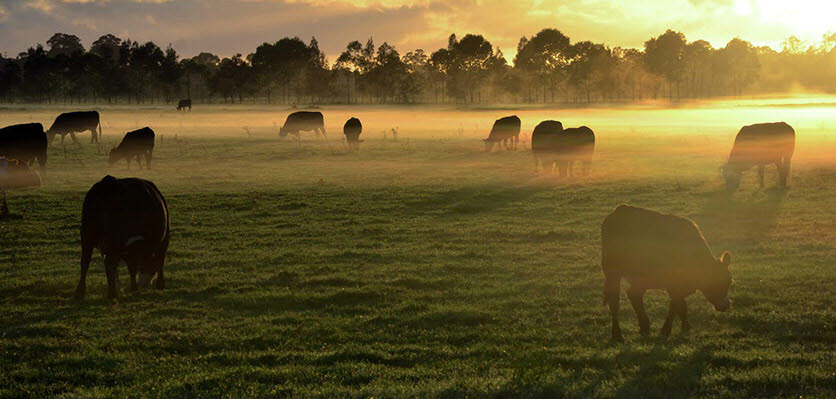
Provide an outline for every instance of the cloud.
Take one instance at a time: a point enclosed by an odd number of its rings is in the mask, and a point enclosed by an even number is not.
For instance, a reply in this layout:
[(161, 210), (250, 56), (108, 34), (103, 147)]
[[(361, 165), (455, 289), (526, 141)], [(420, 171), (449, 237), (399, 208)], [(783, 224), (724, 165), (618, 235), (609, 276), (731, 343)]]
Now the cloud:
[[(11, 52), (21, 51), (57, 32), (74, 33), (88, 44), (107, 32), (142, 42), (150, 40), (162, 46), (172, 44), (181, 54), (192, 55), (205, 50), (222, 55), (253, 52), (260, 43), (275, 41), (285, 36), (298, 36), (307, 41), (315, 35), (321, 47), (332, 60), (350, 40), (364, 40), (372, 36), (378, 44), (387, 41), (403, 53), (419, 47), (430, 52), (445, 45), (449, 34), (481, 33), (512, 59), (520, 37), (533, 35), (543, 28), (557, 28), (574, 41), (587, 40), (625, 47), (642, 47), (645, 40), (670, 28), (684, 32), (689, 40), (705, 39), (720, 48), (737, 35), (758, 44), (777, 44), (787, 36), (797, 32), (804, 40), (816, 40), (832, 25), (819, 0), (795, 0), (791, 3), (730, 0), (424, 0), (42, 0), (0, 0), (0, 50)], [(750, 6), (748, 11), (737, 6), (743, 2)]]

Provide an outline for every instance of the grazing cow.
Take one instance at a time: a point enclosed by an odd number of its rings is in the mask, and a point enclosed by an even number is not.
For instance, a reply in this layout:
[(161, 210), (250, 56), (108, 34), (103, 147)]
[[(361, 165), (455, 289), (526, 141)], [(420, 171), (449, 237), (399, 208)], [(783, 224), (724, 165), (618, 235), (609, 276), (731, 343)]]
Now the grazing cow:
[[(155, 287), (162, 290), (165, 286), (163, 268), (169, 243), (170, 233), (169, 215), (166, 201), (158, 189), (151, 181), (135, 178), (118, 179), (108, 175), (92, 186), (86, 195), (82, 208), (81, 242), (82, 246), (80, 279), (75, 294), (76, 299), (83, 300), (86, 288), (86, 278), (94, 248), (98, 249), (104, 257), (104, 261), (108, 285), (108, 298), (112, 299), (118, 296), (118, 272), (117, 267), (123, 259), (127, 264), (131, 279), (131, 290), (150, 286), (152, 277), (156, 274)], [(139, 283), (135, 280), (138, 271), (140, 276)]]
[(148, 127), (146, 127), (138, 130), (126, 133), (122, 141), (119, 146), (111, 150), (109, 154), (108, 164), (112, 165), (121, 159), (125, 159), (129, 170), (130, 166), (130, 160), (135, 156), (140, 169), (142, 169), (141, 158), (144, 156), (146, 160), (146, 167), (150, 170), (151, 161), (154, 147), (155, 135), (154, 131)]
[(516, 116), (508, 116), (496, 120), (493, 126), (488, 138), (484, 140), (486, 153), (492, 150), (494, 144), (497, 143), (500, 150), (503, 143), (507, 151), (512, 148), (516, 150), (519, 139), (519, 135), (521, 127), (521, 120)]
[(766, 123), (744, 126), (737, 135), (727, 162), (722, 168), (725, 176), (726, 186), (729, 191), (736, 191), (740, 184), (742, 172), (750, 169), (754, 166), (758, 166), (760, 187), (764, 188), (764, 169), (766, 164), (773, 164), (777, 167), (779, 176), (778, 183), (780, 187), (784, 188), (788, 186), (790, 179), (790, 167), (795, 145), (795, 132), (793, 128), (784, 122)]
[(324, 119), (321, 112), (311, 111), (299, 111), (290, 114), (281, 128), (279, 133), (280, 137), (284, 137), (290, 134), (298, 135), (300, 131), (314, 131), (318, 137), (320, 133), (325, 137), (327, 137), (324, 125)]
[(184, 110), (182, 109), (188, 108), (190, 112), (192, 108), (192, 100), (190, 99), (183, 99), (178, 102), (177, 109), (179, 111)]
[(39, 123), (30, 123), (10, 126), (0, 129), (0, 155), (9, 159), (14, 159), (31, 166), (37, 158), (41, 173), (44, 174), (46, 170), (48, 141), (42, 125)]
[(359, 144), (363, 141), (358, 139), (362, 131), (362, 125), (359, 119), (352, 117), (344, 124), (344, 133), (346, 137), (350, 150), (355, 151), (359, 151)]
[(2, 202), (0, 202), (0, 218), (4, 218), (9, 216), (9, 211), (5, 191), (7, 190), (41, 186), (42, 182), (39, 174), (25, 163), (12, 159), (11, 160), (4, 157), (0, 157), (0, 194), (2, 194)]
[(46, 133), (49, 139), (50, 144), (56, 135), (61, 135), (63, 144), (66, 135), (69, 134), (75, 143), (78, 143), (75, 133), (82, 133), (88, 131), (92, 133), (91, 143), (97, 142), (102, 134), (102, 130), (100, 120), (100, 114), (96, 111), (80, 111), (60, 114)]
[(554, 165), (556, 161), (557, 140), (560, 133), (563, 129), (561, 122), (550, 120), (541, 122), (537, 125), (532, 133), (531, 138), (532, 153), (535, 155), (535, 169), (539, 169), (542, 164), (543, 169), (547, 167), (550, 171), (554, 169)]
[(557, 137), (556, 148), (557, 154), (556, 159), (560, 176), (572, 175), (572, 163), (575, 161), (582, 162), (582, 173), (585, 177), (589, 174), (591, 167), (591, 160), (594, 152), (595, 138), (593, 131), (585, 125), (577, 128), (568, 128), (561, 131)]
[(627, 294), (636, 313), (642, 337), (649, 334), (649, 320), (643, 307), (643, 295), (647, 289), (666, 289), (671, 299), (668, 315), (661, 331), (662, 336), (669, 336), (675, 315), (681, 318), (683, 332), (689, 329), (685, 298), (696, 290), (700, 290), (717, 311), (727, 311), (731, 304), (727, 294), (732, 282), (729, 266), (731, 258), (729, 252), (724, 252), (719, 259), (715, 258), (697, 225), (689, 219), (626, 205), (620, 205), (604, 219), (602, 226), (602, 268), (605, 279), (604, 286), (604, 303), (609, 305), (612, 321), (612, 338), (616, 341), (623, 340), (618, 321), (620, 295), (620, 282), (623, 277), (630, 284)]

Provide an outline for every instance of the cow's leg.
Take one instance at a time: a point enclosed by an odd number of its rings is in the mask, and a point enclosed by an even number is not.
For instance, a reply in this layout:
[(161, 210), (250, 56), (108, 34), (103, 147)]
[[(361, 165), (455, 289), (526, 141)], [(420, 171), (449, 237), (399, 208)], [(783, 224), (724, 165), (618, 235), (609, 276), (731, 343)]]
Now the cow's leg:
[(83, 245), (80, 263), (80, 277), (75, 293), (75, 299), (80, 301), (84, 299), (85, 295), (86, 287), (86, 278), (88, 271), (92, 258), (93, 247), (89, 245)]
[(680, 294), (672, 292), (669, 292), (670, 298), (670, 304), (669, 311), (664, 324), (661, 330), (661, 335), (664, 337), (669, 337), (672, 329), (673, 319), (678, 315), (680, 316), (684, 314), (685, 304), (684, 296)]
[(569, 162), (570, 161), (560, 160), (556, 160), (558, 171), (560, 177), (565, 177), (567, 174), (567, 169), (571, 166)]
[(81, 145), (75, 133), (73, 132), (71, 132), (70, 135), (72, 139), (73, 143), (74, 143), (80, 146)]
[(690, 331), (690, 325), (687, 319), (687, 304), (683, 297), (678, 306), (678, 313), (682, 323), (682, 332), (686, 332)]
[(583, 174), (584, 176), (588, 176), (591, 170), (591, 161), (584, 161), (583, 164)]
[(764, 174), (765, 166), (763, 165), (759, 165), (758, 168), (759, 185), (760, 189), (763, 189), (764, 187)]
[(141, 171), (143, 167), (142, 168), (141, 158), (142, 158), (140, 154), (137, 154), (136, 156), (136, 160), (138, 165), (138, 167)]
[(91, 133), (91, 143), (95, 143), (97, 140), (97, 134), (95, 126), (94, 128), (93, 128), (89, 130)]
[(645, 293), (645, 290), (637, 287), (631, 286), (627, 291), (628, 297), (636, 313), (640, 330), (640, 334), (645, 338), (649, 333), (649, 319), (645, 311), (643, 304), (643, 297)]
[(117, 298), (119, 294), (118, 269), (118, 265), (120, 260), (120, 256), (110, 255), (105, 255), (105, 267), (108, 284), (108, 298), (113, 299)]
[(165, 254), (164, 253), (157, 255), (154, 259), (155, 266), (157, 271), (157, 278), (155, 281), (155, 288), (160, 290), (165, 288), (165, 283), (163, 270), (165, 261)]
[(612, 340), (618, 342), (622, 342), (623, 338), (619, 323), (618, 317), (620, 304), (620, 281), (621, 277), (619, 275), (605, 274), (604, 291), (604, 300), (609, 306), (612, 323)]
[(136, 277), (138, 268), (138, 264), (137, 259), (133, 258), (129, 259), (126, 259), (126, 262), (130, 276), (130, 291), (137, 291), (138, 287)]
[(149, 151), (145, 154), (146, 162), (146, 166), (149, 171), (151, 169), (150, 165), (151, 165), (152, 156), (152, 152), (150, 151)]

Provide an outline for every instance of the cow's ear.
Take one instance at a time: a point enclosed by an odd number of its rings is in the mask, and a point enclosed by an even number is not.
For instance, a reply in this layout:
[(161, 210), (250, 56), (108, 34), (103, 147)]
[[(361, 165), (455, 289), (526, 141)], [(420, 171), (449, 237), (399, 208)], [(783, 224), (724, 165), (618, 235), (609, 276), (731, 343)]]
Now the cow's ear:
[(728, 251), (724, 251), (726, 252), (723, 252), (720, 258), (720, 262), (727, 268), (728, 268), (731, 262), (731, 255)]

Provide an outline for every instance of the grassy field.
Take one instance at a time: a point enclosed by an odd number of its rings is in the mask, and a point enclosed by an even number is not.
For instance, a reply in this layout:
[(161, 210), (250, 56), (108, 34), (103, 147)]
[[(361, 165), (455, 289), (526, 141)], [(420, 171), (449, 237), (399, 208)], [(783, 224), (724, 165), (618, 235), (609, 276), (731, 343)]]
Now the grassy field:
[[(561, 109), (324, 108), (330, 141), (306, 137), (300, 142), (278, 140), (273, 122), (280, 123), (289, 110), (266, 106), (198, 107), (189, 115), (165, 108), (103, 107), (104, 145), (53, 146), (44, 188), (10, 193), (10, 209), (22, 218), (0, 221), (0, 397), (680, 397), (833, 397), (836, 393), (836, 272), (834, 258), (834, 217), (836, 185), (836, 101), (805, 105), (791, 99), (757, 102), (696, 104), (676, 109), (644, 107)], [(692, 332), (680, 334), (678, 322), (670, 339), (639, 338), (635, 318), (623, 294), (622, 319), (626, 343), (610, 343), (609, 312), (602, 304), (599, 237), (602, 218), (622, 202), (692, 217), (701, 227), (716, 254), (728, 249), (733, 255), (732, 311), (717, 314), (699, 293), (688, 298)], [(106, 284), (101, 257), (95, 256), (84, 304), (71, 300), (78, 276), (80, 211), (85, 191), (105, 175), (145, 177), (156, 182), (170, 204), (172, 231), (165, 290), (128, 293), (113, 303), (104, 299)], [(530, 152), (483, 153), (481, 144), (494, 118), (515, 112), (523, 119), (524, 136), (543, 118), (559, 119), (567, 126), (589, 125), (599, 138), (591, 177), (564, 179), (534, 172)], [(769, 168), (767, 189), (758, 191), (754, 172), (746, 173), (741, 191), (726, 197), (718, 170), (742, 124), (785, 119), (799, 132), (791, 190), (778, 192), (774, 168)], [(106, 166), (105, 153), (124, 131), (149, 124), (158, 134), (153, 171)], [(37, 121), (49, 124), (61, 109), (8, 107), (0, 112), (0, 125)], [(360, 154), (348, 154), (340, 129), (349, 115), (359, 115), (365, 126)], [(667, 310), (667, 294), (653, 291), (645, 298), (654, 331), (658, 332)], [(383, 140), (383, 131), (398, 126), (399, 141)]]

